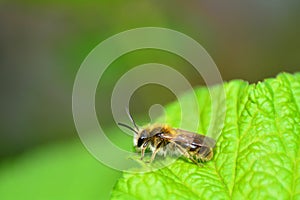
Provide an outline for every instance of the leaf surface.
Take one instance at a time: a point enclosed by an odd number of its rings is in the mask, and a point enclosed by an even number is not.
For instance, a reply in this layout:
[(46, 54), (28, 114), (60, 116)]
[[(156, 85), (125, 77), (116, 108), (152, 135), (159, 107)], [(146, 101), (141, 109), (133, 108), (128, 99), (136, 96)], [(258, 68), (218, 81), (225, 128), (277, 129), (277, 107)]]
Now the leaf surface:
[[(184, 159), (179, 159), (170, 166), (154, 171), (146, 173), (133, 173), (125, 172), (114, 188), (111, 198), (116, 199), (239, 199), (300, 199), (300, 158), (300, 73), (294, 75), (283, 73), (272, 79), (268, 79), (257, 84), (249, 84), (243, 81), (233, 81), (224, 84), (226, 92), (226, 114), (225, 123), (214, 150), (215, 155), (213, 159), (200, 167)], [(197, 98), (200, 108), (199, 133), (207, 133), (211, 117), (218, 110), (212, 111), (209, 91), (205, 88), (196, 88)], [(167, 106), (167, 123), (175, 127), (178, 125), (180, 108), (177, 102)], [(193, 95), (187, 94), (182, 97), (184, 101), (188, 101)], [(194, 119), (189, 119), (192, 123)]]

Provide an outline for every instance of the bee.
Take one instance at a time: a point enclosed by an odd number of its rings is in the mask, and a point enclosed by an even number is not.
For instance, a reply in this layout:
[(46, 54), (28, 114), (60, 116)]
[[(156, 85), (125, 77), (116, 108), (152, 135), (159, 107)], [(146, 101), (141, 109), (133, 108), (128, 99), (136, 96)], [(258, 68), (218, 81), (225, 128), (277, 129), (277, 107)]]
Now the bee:
[(199, 134), (176, 128), (172, 128), (171, 126), (164, 124), (158, 124), (150, 125), (140, 129), (136, 124), (129, 112), (127, 110), (127, 113), (134, 127), (122, 123), (118, 123), (119, 127), (120, 125), (129, 129), (135, 133), (133, 141), (134, 146), (137, 150), (141, 152), (141, 160), (143, 160), (146, 149), (149, 148), (152, 152), (151, 158), (148, 162), (150, 163), (154, 160), (156, 155), (160, 155), (167, 156), (165, 155), (183, 156), (187, 158), (197, 165), (200, 165), (200, 162), (205, 162), (211, 160), (213, 156), (213, 149), (215, 145), (216, 141), (212, 138)]

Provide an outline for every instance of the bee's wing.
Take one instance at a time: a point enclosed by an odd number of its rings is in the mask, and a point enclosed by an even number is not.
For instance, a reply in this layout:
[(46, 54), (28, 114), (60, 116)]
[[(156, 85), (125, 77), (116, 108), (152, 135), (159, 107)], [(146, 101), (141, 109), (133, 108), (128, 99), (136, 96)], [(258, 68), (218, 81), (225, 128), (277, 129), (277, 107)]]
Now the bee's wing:
[(189, 147), (204, 146), (208, 147), (213, 148), (216, 142), (214, 139), (203, 135), (188, 131), (180, 129), (176, 129), (177, 135), (172, 138), (172, 141), (184, 147)]

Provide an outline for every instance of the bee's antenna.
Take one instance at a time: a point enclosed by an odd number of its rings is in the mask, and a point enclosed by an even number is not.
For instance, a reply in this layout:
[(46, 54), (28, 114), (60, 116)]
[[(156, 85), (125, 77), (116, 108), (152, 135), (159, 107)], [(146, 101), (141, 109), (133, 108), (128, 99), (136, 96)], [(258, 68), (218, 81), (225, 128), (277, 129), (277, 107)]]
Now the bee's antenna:
[(139, 133), (134, 129), (128, 125), (122, 123), (118, 123), (118, 125), (125, 127), (129, 129), (137, 134)]
[(130, 119), (130, 120), (138, 132), (139, 130), (139, 129), (131, 115), (128, 108), (126, 106), (125, 110), (126, 108), (126, 112)]

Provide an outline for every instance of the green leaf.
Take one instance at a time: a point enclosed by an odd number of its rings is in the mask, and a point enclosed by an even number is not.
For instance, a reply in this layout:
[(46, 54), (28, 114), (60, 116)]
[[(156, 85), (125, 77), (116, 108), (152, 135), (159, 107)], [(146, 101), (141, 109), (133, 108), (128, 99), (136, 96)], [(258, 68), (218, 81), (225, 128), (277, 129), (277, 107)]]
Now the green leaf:
[[(214, 151), (215, 155), (213, 159), (200, 167), (184, 159), (179, 159), (170, 166), (154, 171), (146, 173), (140, 173), (126, 172), (115, 186), (112, 195), (112, 199), (228, 199), (300, 199), (300, 73), (292, 75), (283, 72), (274, 79), (268, 79), (257, 84), (249, 84), (243, 81), (232, 81), (225, 84), (226, 96), (226, 115), (225, 124), (219, 137)], [(208, 129), (210, 119), (213, 112), (210, 107), (211, 103), (208, 90), (204, 88), (197, 88), (196, 92), (201, 110), (199, 114), (201, 118), (199, 132), (206, 133)], [(167, 120), (172, 126), (178, 124), (179, 104), (173, 103), (167, 109)], [(187, 94), (183, 97), (187, 102), (191, 95)]]
[(59, 144), (51, 145), (27, 153), (19, 158), (1, 163), (0, 170), (0, 199), (7, 200), (26, 199), (31, 200), (35, 199), (40, 200), (60, 199), (65, 200), (70, 199), (74, 200), (78, 199), (108, 199), (112, 188), (121, 173), (102, 164), (92, 157), (79, 141), (72, 141)]

